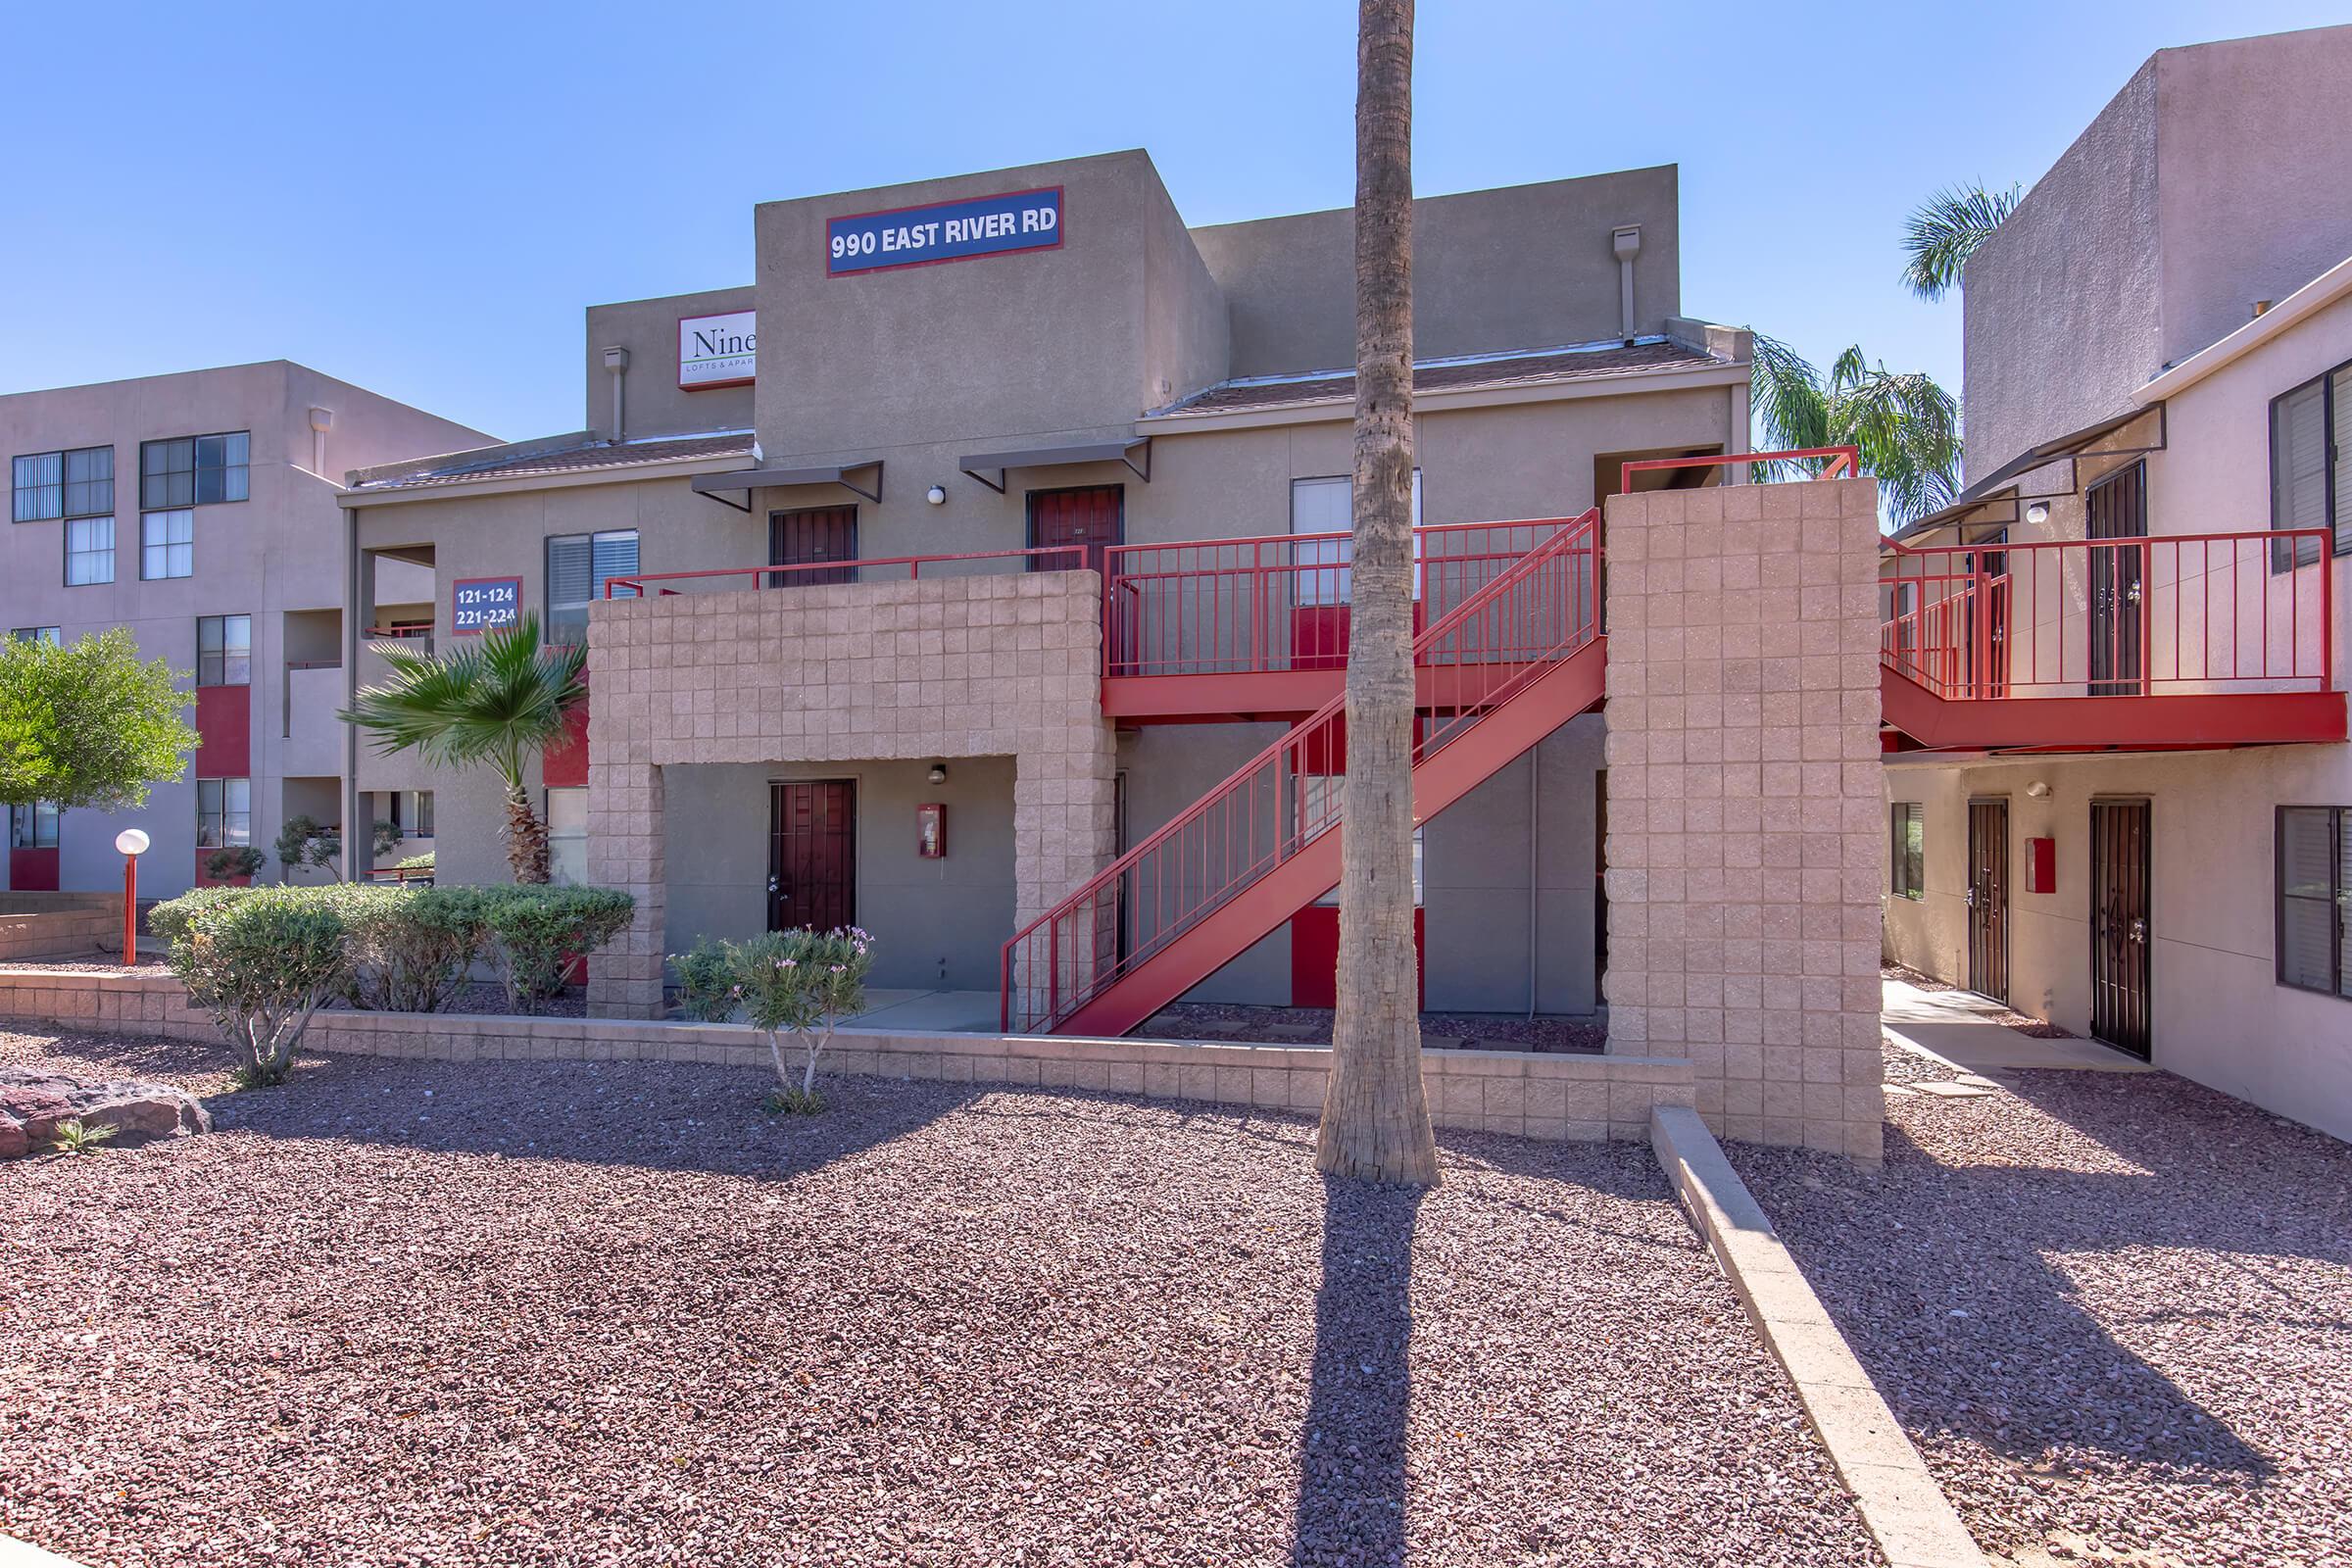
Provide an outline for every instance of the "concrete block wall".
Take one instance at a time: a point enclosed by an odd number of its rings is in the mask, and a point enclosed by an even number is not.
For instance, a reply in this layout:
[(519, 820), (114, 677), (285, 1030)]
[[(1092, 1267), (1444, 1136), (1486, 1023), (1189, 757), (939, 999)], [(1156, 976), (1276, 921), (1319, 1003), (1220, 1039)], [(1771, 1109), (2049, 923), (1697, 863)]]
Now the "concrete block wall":
[(589, 854), (591, 880), (630, 892), (640, 901), (636, 925), (591, 961), (590, 1005), (594, 1016), (659, 1017), (665, 910), (662, 770), (677, 765), (1010, 756), (1014, 759), (1015, 919), (1024, 925), (1111, 859), (1114, 841), (1114, 736), (1100, 708), (1101, 578), (1093, 571), (1059, 571), (696, 594), (596, 603), (589, 631), (597, 693), (590, 719)]
[[(0, 909), (0, 962), (20, 962), (27, 959), (82, 957), (101, 951), (102, 946), (120, 949), (122, 930), (121, 902), (95, 894), (84, 906), (66, 905), (52, 908)], [(80, 895), (19, 895), (24, 902), (46, 897), (72, 901)]]
[(1880, 932), (1884, 824), (1879, 734), (1876, 482), (1854, 479), (1612, 496), (1605, 504), (1608, 765), (1609, 1050), (1691, 1058), (1698, 1110), (1721, 1136), (1881, 1158)]

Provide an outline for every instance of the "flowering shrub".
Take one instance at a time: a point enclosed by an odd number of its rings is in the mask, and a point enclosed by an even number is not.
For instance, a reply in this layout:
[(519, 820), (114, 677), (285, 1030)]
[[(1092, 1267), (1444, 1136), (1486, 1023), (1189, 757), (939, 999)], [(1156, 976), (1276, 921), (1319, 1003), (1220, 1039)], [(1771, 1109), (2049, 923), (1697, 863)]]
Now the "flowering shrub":
[[(819, 1056), (842, 1019), (864, 1009), (864, 988), (871, 966), (869, 934), (849, 926), (820, 934), (808, 928), (768, 933), (722, 947), (746, 1020), (765, 1033), (782, 1088), (779, 1099), (787, 1109), (821, 1109), (814, 1087)], [(784, 1036), (797, 1035), (805, 1054), (797, 1086), (786, 1060)]]
[(734, 966), (725, 946), (706, 938), (698, 941), (690, 953), (669, 956), (680, 977), (681, 1009), (687, 1018), (703, 1022), (723, 1022), (731, 1018), (741, 1001), (741, 989), (735, 979)]

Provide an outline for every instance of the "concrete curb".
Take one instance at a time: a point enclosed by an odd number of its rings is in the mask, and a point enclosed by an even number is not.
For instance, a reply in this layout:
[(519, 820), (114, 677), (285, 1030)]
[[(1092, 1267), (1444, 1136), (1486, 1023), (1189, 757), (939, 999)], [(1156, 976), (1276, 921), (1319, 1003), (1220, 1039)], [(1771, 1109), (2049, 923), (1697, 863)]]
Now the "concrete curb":
[(1685, 1209), (1740, 1297), (1761, 1338), (1791, 1378), (1801, 1404), (1891, 1568), (1986, 1568), (1986, 1561), (1764, 1214), (1693, 1109), (1662, 1105), (1651, 1112), (1651, 1147)]
[(0, 1568), (79, 1568), (73, 1561), (13, 1538), (0, 1535)]

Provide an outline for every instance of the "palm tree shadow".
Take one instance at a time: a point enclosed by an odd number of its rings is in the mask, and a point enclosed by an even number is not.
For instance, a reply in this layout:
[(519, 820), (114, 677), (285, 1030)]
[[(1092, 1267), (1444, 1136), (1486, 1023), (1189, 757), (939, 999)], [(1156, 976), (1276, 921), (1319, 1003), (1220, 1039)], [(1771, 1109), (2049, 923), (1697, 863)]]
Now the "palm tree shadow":
[(1292, 1550), (1292, 1564), (1377, 1568), (1405, 1561), (1406, 1458), (1410, 1399), (1411, 1243), (1424, 1193), (1420, 1189), (1370, 1184), (1326, 1176), (1321, 1279), (1316, 1300), (1315, 1341), (1308, 1407), (1298, 1446), (1299, 1482)]

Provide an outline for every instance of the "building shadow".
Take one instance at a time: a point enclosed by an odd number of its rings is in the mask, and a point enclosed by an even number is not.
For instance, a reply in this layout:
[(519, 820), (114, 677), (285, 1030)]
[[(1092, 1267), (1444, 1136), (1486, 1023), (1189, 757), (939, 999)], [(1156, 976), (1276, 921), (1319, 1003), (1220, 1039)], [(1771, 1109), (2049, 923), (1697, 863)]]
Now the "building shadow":
[(1411, 1250), (1422, 1191), (1327, 1177), (1309, 1402), (1298, 1446), (1299, 1479), (1291, 1562), (1298, 1568), (1386, 1568), (1405, 1562), (1407, 1446), (1410, 1404)]

